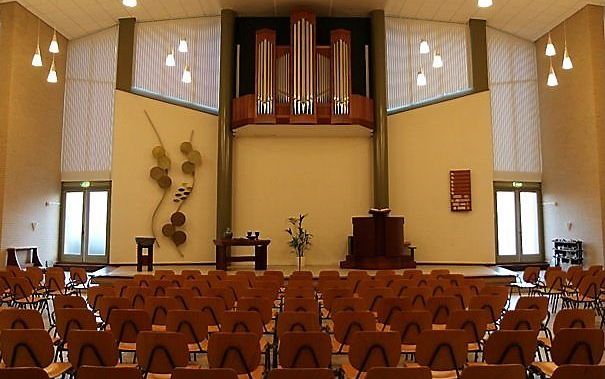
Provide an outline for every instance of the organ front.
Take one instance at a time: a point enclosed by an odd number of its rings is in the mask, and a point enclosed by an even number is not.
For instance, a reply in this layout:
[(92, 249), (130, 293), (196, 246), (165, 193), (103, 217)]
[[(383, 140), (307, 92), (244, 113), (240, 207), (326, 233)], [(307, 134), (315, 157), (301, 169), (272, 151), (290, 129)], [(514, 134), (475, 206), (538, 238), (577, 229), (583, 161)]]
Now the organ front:
[(373, 130), (373, 100), (366, 94), (353, 93), (352, 76), (352, 50), (351, 31), (343, 28), (337, 28), (329, 31), (329, 45), (317, 45), (318, 26), (315, 14), (307, 11), (296, 11), (291, 14), (290, 21), (289, 45), (277, 45), (277, 32), (269, 28), (261, 28), (255, 31), (254, 58), (254, 94), (237, 95), (233, 100), (232, 125), (234, 129), (251, 124), (315, 124), (328, 125), (357, 124)]

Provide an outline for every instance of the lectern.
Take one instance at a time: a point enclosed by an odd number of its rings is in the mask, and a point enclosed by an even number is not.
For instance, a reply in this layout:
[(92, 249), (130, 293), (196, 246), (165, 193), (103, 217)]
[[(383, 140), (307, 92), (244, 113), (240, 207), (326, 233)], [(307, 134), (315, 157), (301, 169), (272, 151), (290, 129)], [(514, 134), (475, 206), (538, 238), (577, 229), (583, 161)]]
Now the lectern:
[(371, 209), (370, 216), (362, 217), (355, 217), (352, 219), (353, 225), (353, 242), (351, 252), (346, 256), (346, 260), (340, 263), (340, 268), (375, 269), (389, 269), (412, 268), (416, 266), (412, 257), (405, 255), (404, 238), (404, 217), (389, 216), (390, 209)]

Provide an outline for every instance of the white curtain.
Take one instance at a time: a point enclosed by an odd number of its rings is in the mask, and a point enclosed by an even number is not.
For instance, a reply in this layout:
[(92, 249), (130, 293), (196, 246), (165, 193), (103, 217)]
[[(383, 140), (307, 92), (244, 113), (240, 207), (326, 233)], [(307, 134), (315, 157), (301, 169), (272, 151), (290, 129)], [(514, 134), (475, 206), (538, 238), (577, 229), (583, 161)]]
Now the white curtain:
[(76, 40), (69, 41), (67, 49), (67, 60), (62, 149), (62, 180), (68, 181), (103, 180), (110, 180), (115, 81), (117, 41), (118, 37), (117, 26)]
[(495, 180), (512, 181), (541, 181), (541, 154), (539, 108), (536, 54), (536, 48), (534, 43), (488, 27), (487, 33), (489, 80), (491, 95), (493, 132)]
[[(177, 20), (137, 23), (136, 28), (136, 39), (134, 77), (133, 86), (135, 91), (142, 91), (168, 101), (172, 100), (185, 103), (199, 107), (203, 109), (216, 112), (218, 107), (220, 56), (220, 17), (203, 17)], [(192, 83), (186, 84), (181, 81), (184, 69), (187, 63), (191, 68)], [(165, 65), (167, 54), (174, 51), (176, 66), (171, 68)], [(188, 46), (188, 53), (178, 52), (179, 41), (185, 39)]]
[[(471, 86), (469, 82), (467, 45), (468, 37), (468, 25), (448, 23), (424, 21), (387, 17), (386, 22), (387, 66), (388, 96), (388, 110), (393, 111), (469, 90)], [(432, 68), (434, 53), (440, 53), (443, 61), (443, 68)], [(417, 74), (422, 69), (426, 75), (427, 85), (423, 87), (417, 86)], [(420, 54), (419, 48), (422, 40), (426, 40), (430, 48), (430, 54)]]

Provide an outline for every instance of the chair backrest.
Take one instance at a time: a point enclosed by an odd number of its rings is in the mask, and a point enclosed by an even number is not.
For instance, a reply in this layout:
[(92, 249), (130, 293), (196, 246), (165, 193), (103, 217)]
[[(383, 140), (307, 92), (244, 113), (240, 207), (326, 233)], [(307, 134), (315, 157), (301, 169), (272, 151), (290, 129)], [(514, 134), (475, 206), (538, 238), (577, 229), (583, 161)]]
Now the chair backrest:
[(458, 286), (452, 286), (444, 289), (443, 296), (451, 296), (456, 298), (460, 304), (462, 309), (467, 309), (470, 304), (470, 299), (472, 295), (472, 291), (471, 288), (465, 285)]
[(426, 309), (431, 313), (432, 319), (432, 324), (447, 324), (448, 321), (452, 313), (456, 310), (463, 310), (461, 304), (457, 298), (452, 296), (434, 296), (429, 298), (427, 302)]
[(333, 299), (330, 308), (330, 312), (333, 314), (340, 312), (363, 311), (367, 310), (365, 300), (361, 298), (356, 296), (350, 297), (341, 297)]
[(450, 287), (452, 286), (448, 280), (444, 279), (434, 279), (432, 278), (428, 280), (427, 285), (431, 290), (431, 296), (443, 296), (445, 289)]
[(396, 297), (400, 297), (403, 296), (403, 292), (406, 288), (411, 287), (415, 287), (416, 285), (414, 280), (412, 279), (405, 279), (399, 278), (391, 281), (389, 285), (388, 284), (389, 288), (392, 288)]
[(118, 362), (118, 350), (115, 338), (111, 332), (107, 331), (83, 330), (75, 330), (71, 332), (68, 346), (69, 360), (72, 366), (76, 371), (82, 366), (115, 366)]
[(28, 301), (32, 301), (33, 299), (34, 288), (30, 282), (26, 277), (9, 277), (8, 280), (10, 287), (10, 293), (14, 299), (25, 299)]
[(226, 311), (223, 316), (223, 321), (221, 325), (221, 331), (233, 333), (240, 332), (246, 332), (255, 334), (260, 341), (263, 333), (263, 324), (259, 313), (254, 311)]
[(494, 323), (499, 319), (501, 315), (507, 300), (507, 296), (499, 296), (481, 295), (471, 297), (469, 305), (469, 309), (484, 310), (488, 312), (490, 319), (488, 320), (492, 323)]
[(324, 291), (322, 295), (323, 295), (323, 307), (327, 309), (327, 310), (331, 310), (332, 304), (336, 298), (349, 298), (354, 296), (353, 290), (349, 288), (329, 288)]
[(545, 320), (549, 313), (548, 307), (549, 303), (548, 297), (544, 296), (523, 296), (518, 299), (514, 310), (529, 309), (538, 310), (540, 315), (540, 321)]
[(332, 317), (334, 324), (334, 338), (341, 344), (341, 348), (345, 345), (349, 345), (354, 334), (360, 331), (376, 331), (376, 321), (373, 313), (368, 311), (362, 312), (339, 312), (333, 315)]
[(582, 378), (601, 379), (605, 379), (605, 366), (599, 365), (564, 365), (558, 367), (554, 372), (551, 379), (575, 379)]
[(58, 295), (53, 298), (54, 309), (69, 308), (87, 308), (87, 304), (85, 299), (80, 296)]
[(139, 333), (137, 338), (136, 345), (137, 358), (138, 364), (144, 372), (158, 374), (170, 374), (176, 367), (186, 367), (189, 360), (189, 352), (185, 338), (181, 333), (169, 332), (158, 332), (147, 331)]
[(151, 290), (151, 295), (154, 296), (166, 296), (166, 289), (169, 288), (173, 287), (177, 287), (173, 282), (167, 279), (155, 279), (150, 281), (149, 286)]
[(435, 371), (445, 371), (454, 370), (458, 371), (462, 369), (466, 361), (467, 355), (467, 345), (465, 341), (465, 332), (462, 330), (426, 330), (421, 333), (416, 348), (416, 360), (420, 365), (429, 367)]
[(11, 308), (0, 311), (0, 332), (6, 329), (44, 329), (44, 322), (41, 313), (32, 309), (23, 309)]
[(76, 308), (72, 309), (66, 308), (60, 308), (55, 310), (56, 320), (56, 330), (63, 343), (68, 343), (74, 330), (97, 330), (97, 323), (93, 312), (87, 308)]
[(287, 368), (329, 368), (331, 363), (331, 341), (329, 335), (320, 331), (312, 332), (308, 331), (306, 332), (286, 332), (280, 337), (279, 352), (279, 362), (282, 367)]
[(304, 368), (302, 369), (274, 369), (270, 371), (267, 376), (268, 379), (306, 379), (310, 378), (319, 379), (334, 379), (334, 373), (331, 369), (321, 368), (317, 369), (309, 368)]
[(468, 343), (479, 343), (483, 338), (485, 334), (489, 317), (486, 310), (455, 310), (451, 315), (446, 325), (446, 329), (451, 329), (464, 330), (466, 334), (465, 341)]
[(522, 277), (524, 282), (534, 284), (536, 284), (540, 278), (540, 270), (541, 270), (539, 266), (529, 266), (524, 269), (523, 275)]
[(47, 269), (45, 276), (45, 286), (48, 290), (52, 291), (56, 291), (60, 293), (65, 293), (65, 274), (63, 269), (59, 270), (54, 270), (54, 267), (53, 270)]
[(479, 295), (481, 295), (502, 296), (503, 297), (508, 298), (509, 290), (506, 286), (500, 285), (486, 285), (480, 290)]
[(32, 379), (49, 379), (49, 377), (45, 370), (41, 368), (0, 368), (0, 378), (5, 379), (25, 379), (23, 378)]
[(348, 354), (350, 364), (356, 369), (361, 372), (365, 372), (374, 367), (396, 367), (400, 358), (400, 341), (399, 334), (395, 332), (362, 331), (354, 334), (351, 340), (350, 348)]
[(310, 298), (314, 299), (315, 297), (315, 289), (311, 286), (307, 286), (309, 287), (286, 287), (284, 295), (285, 300), (292, 298)]
[(201, 279), (197, 279), (199, 280), (189, 280), (185, 282), (184, 288), (186, 288), (191, 289), (196, 297), (207, 296), (207, 293), (210, 288), (210, 286), (207, 280)]
[(411, 345), (417, 344), (421, 334), (423, 331), (432, 329), (431, 316), (430, 312), (426, 311), (406, 311), (402, 312), (396, 312), (393, 317), (391, 323), (391, 330), (399, 332), (401, 341), (402, 344)]
[(431, 278), (439, 279), (444, 276), (450, 274), (450, 270), (448, 269), (432, 269), (429, 274)]
[(76, 379), (104, 379), (108, 378), (117, 379), (142, 379), (142, 374), (137, 367), (105, 367), (83, 366), (78, 370), (77, 374)]
[(133, 284), (137, 286), (144, 287), (149, 287), (150, 283), (150, 281), (155, 279), (153, 275), (151, 274), (135, 274), (133, 277)]
[(187, 343), (190, 344), (199, 343), (207, 338), (208, 334), (208, 318), (201, 310), (170, 310), (167, 315), (166, 328), (167, 332), (174, 332), (183, 334)]
[(0, 332), (0, 347), (2, 354), (3, 361), (7, 367), (33, 367), (44, 368), (48, 366), (52, 363), (54, 354), (54, 347), (50, 336), (46, 330), (42, 329), (7, 329)]
[(182, 269), (181, 274), (185, 279), (190, 280), (197, 280), (201, 278), (203, 276), (199, 270), (186, 269), (188, 270), (183, 270)]
[(272, 320), (273, 312), (273, 300), (269, 298), (263, 298), (243, 297), (238, 300), (237, 306), (237, 310), (244, 311), (253, 311), (258, 312), (264, 325), (267, 324)]
[(224, 304), (224, 310), (233, 310), (236, 300), (235, 294), (232, 283), (223, 284), (224, 279), (219, 282), (218, 287), (212, 287), (207, 290), (207, 296), (214, 297), (218, 297), (222, 299)]
[(339, 271), (335, 270), (321, 270), (319, 273), (318, 277), (319, 281), (326, 280), (338, 280), (340, 279), (340, 275)]
[(511, 311), (505, 312), (500, 323), (500, 330), (533, 330), (537, 332), (540, 330), (542, 320), (540, 311), (533, 309), (516, 309)]
[(481, 279), (470, 279), (466, 278), (464, 281), (464, 285), (470, 288), (471, 292), (471, 296), (478, 296), (480, 293), (482, 289), (486, 285), (485, 280)]
[(115, 309), (111, 314), (109, 318), (109, 324), (113, 335), (118, 342), (135, 343), (137, 339), (137, 335), (141, 332), (146, 331), (150, 331), (152, 326), (150, 316), (145, 310), (121, 309)]
[(545, 275), (545, 282), (546, 290), (550, 292), (555, 291), (561, 291), (564, 287), (566, 279), (566, 273), (560, 270), (552, 270), (547, 272)]
[(211, 277), (216, 279), (221, 280), (226, 277), (227, 277), (227, 275), (226, 271), (222, 270), (209, 270), (207, 273), (208, 277)]
[(99, 299), (105, 296), (116, 297), (116, 293), (115, 289), (111, 286), (96, 286), (90, 287), (87, 291), (87, 302), (93, 310), (99, 310)]
[(553, 325), (553, 331), (556, 335), (558, 331), (564, 328), (595, 328), (595, 311), (592, 309), (576, 309), (572, 308), (570, 309), (562, 309), (556, 314)]
[(313, 298), (286, 298), (284, 302), (284, 311), (288, 312), (292, 311), (293, 312), (312, 312), (317, 314), (319, 311), (319, 305), (317, 301)]
[(489, 364), (519, 364), (527, 367), (533, 362), (536, 351), (537, 343), (537, 331), (529, 330), (498, 330), (491, 334), (485, 344), (484, 351), (484, 359)]
[(428, 300), (431, 295), (431, 289), (428, 287), (407, 287), (399, 296), (409, 297), (412, 303), (412, 308), (419, 310), (423, 310), (426, 308), (426, 304)]
[(191, 306), (191, 310), (199, 310), (203, 312), (207, 317), (210, 326), (218, 326), (221, 324), (225, 310), (225, 306), (224, 302), (221, 298), (217, 297), (196, 297), (192, 299)]
[(32, 266), (26, 268), (25, 272), (25, 276), (30, 282), (34, 288), (39, 288), (44, 278), (44, 274), (42, 270), (38, 267)]
[(399, 379), (403, 378), (410, 379), (432, 379), (431, 370), (427, 367), (374, 367), (367, 372), (366, 379)]
[(356, 292), (357, 293), (361, 293), (359, 292), (371, 288), (384, 287), (388, 286), (386, 284), (386, 280), (385, 280), (381, 278), (375, 278), (370, 277), (362, 279), (361, 279), (357, 285)]
[(216, 288), (224, 288), (229, 289), (235, 301), (237, 301), (242, 295), (244, 291), (250, 287), (248, 280), (244, 277), (235, 277), (229, 276), (221, 281), (221, 282), (217, 284)]
[(363, 299), (363, 308), (370, 311), (375, 312), (379, 303), (385, 298), (390, 297), (394, 297), (394, 290), (385, 286), (386, 287), (372, 287), (360, 289), (358, 291), (359, 297)]
[(231, 369), (202, 369), (180, 368), (176, 368), (172, 374), (171, 379), (238, 379), (237, 373)]
[(281, 339), (284, 333), (291, 332), (311, 332), (320, 331), (321, 327), (317, 313), (309, 312), (302, 312), (284, 311), (278, 315), (276, 323), (276, 331), (278, 339)]
[(513, 364), (505, 365), (482, 365), (465, 367), (459, 379), (483, 379), (487, 378), (494, 379), (525, 379), (526, 377), (525, 368), (521, 365)]
[(585, 364), (594, 365), (599, 364), (602, 358), (604, 349), (604, 333), (602, 329), (562, 329), (558, 331), (553, 340), (551, 349), (552, 359), (557, 365), (574, 364)]
[(166, 319), (169, 311), (176, 310), (181, 308), (177, 299), (172, 297), (164, 296), (153, 296), (147, 298), (145, 302), (145, 309), (149, 315), (151, 319), (151, 323), (154, 325), (166, 325)]
[(280, 286), (282, 286), (285, 280), (284, 275), (285, 274), (281, 271), (273, 270), (268, 270), (263, 273), (263, 276), (268, 276), (277, 279), (278, 283), (279, 281)]
[(146, 299), (152, 296), (152, 292), (151, 288), (142, 286), (129, 286), (124, 291), (124, 297), (128, 298), (130, 303), (130, 308), (135, 309), (145, 309), (145, 305)]
[(405, 279), (412, 279), (417, 278), (421, 276), (424, 274), (422, 270), (416, 269), (408, 269), (403, 271), (402, 276)]
[(88, 275), (86, 269), (85, 269), (81, 267), (71, 267), (70, 270), (70, 280), (72, 284), (77, 285), (87, 285), (88, 283)]
[(585, 300), (591, 298), (593, 299), (598, 297), (600, 293), (600, 286), (601, 282), (598, 277), (595, 277), (586, 275), (584, 279), (579, 283), (578, 288), (578, 296), (581, 300)]
[(154, 278), (160, 280), (166, 279), (165, 278), (175, 274), (174, 270), (166, 269), (158, 269), (154, 270)]
[(444, 275), (443, 274), (442, 279), (447, 280), (450, 284), (451, 286), (455, 286), (455, 287), (464, 285), (465, 280), (465, 276), (462, 274), (447, 274), (449, 275)]
[(379, 302), (376, 307), (377, 317), (377, 321), (381, 323), (386, 325), (390, 325), (391, 320), (396, 312), (408, 311), (412, 309), (411, 299), (407, 297), (385, 297)]
[(313, 274), (311, 271), (305, 270), (307, 271), (295, 271), (291, 273), (288, 279), (290, 280), (293, 279), (301, 279), (312, 280), (313, 278)]
[(261, 358), (261, 353), (257, 335), (253, 333), (232, 333), (218, 332), (210, 335), (207, 354), (208, 362), (210, 368), (229, 368), (234, 370), (239, 374), (247, 374), (252, 372), (259, 366)]

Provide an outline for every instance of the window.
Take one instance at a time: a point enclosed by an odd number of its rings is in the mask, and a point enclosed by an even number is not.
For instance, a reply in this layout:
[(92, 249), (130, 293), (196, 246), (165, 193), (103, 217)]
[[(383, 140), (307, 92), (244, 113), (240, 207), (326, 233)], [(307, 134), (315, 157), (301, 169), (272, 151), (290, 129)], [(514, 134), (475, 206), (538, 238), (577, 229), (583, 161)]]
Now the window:
[(109, 252), (109, 230), (111, 187), (110, 182), (65, 182), (62, 187), (60, 251), (60, 261), (65, 262), (107, 263)]
[(503, 32), (488, 28), (487, 35), (489, 82), (491, 96), (494, 152), (494, 172), (496, 180), (509, 181), (513, 180), (530, 181), (541, 181), (541, 153), (536, 51), (535, 44)]
[[(219, 77), (220, 71), (220, 17), (201, 17), (187, 19), (137, 23), (135, 31), (136, 38), (133, 87), (134, 92), (167, 101), (184, 104), (212, 112), (218, 112)], [(182, 82), (182, 76), (186, 65), (190, 66), (192, 82), (188, 84)], [(168, 53), (173, 51), (175, 58), (175, 67), (169, 67), (164, 63)], [(179, 41), (185, 38), (188, 48), (188, 52), (182, 53), (178, 51)]]
[[(441, 98), (469, 91), (471, 87), (469, 80), (467, 44), (468, 36), (468, 27), (464, 24), (460, 24), (424, 21), (387, 17), (386, 22), (386, 34), (388, 97), (388, 111), (396, 111)], [(432, 68), (433, 58), (436, 51), (441, 54), (443, 62), (443, 68)], [(424, 72), (427, 80), (427, 86), (417, 86), (417, 75), (421, 68)], [(421, 40), (426, 40), (429, 44), (430, 54), (420, 54), (419, 49)]]

